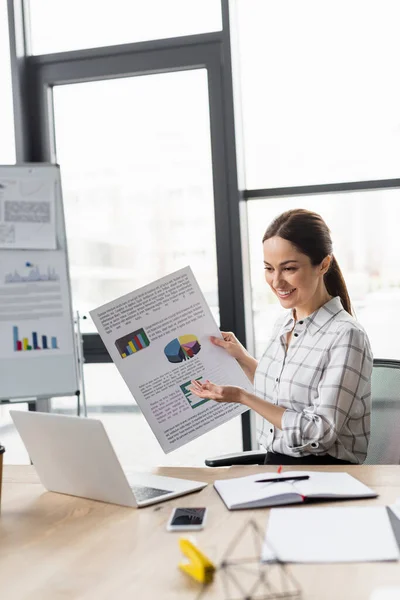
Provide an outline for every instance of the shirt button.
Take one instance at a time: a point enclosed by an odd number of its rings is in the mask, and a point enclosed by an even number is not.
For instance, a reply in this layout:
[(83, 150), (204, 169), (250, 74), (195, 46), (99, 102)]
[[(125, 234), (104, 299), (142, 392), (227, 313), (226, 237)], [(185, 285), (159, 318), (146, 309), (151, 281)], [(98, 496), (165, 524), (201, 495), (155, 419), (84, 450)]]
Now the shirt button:
[(279, 377), (277, 377), (276, 380), (276, 382), (279, 382)]
[(298, 333), (294, 333), (294, 337), (298, 337)]
[(270, 428), (270, 433), (273, 433), (273, 428)]
[(312, 448), (317, 448), (319, 447), (319, 443), (315, 442), (313, 442), (310, 444)]
[(304, 322), (303, 321), (299, 321), (299, 323), (301, 326)]

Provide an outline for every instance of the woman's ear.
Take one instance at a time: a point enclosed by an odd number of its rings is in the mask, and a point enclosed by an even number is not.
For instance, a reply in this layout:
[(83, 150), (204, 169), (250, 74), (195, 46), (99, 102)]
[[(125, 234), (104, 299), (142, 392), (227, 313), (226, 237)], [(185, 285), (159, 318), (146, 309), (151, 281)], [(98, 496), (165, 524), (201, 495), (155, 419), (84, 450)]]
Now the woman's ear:
[(321, 274), (324, 275), (326, 274), (329, 269), (330, 265), (331, 265), (332, 257), (331, 255), (327, 255), (323, 260), (320, 266)]

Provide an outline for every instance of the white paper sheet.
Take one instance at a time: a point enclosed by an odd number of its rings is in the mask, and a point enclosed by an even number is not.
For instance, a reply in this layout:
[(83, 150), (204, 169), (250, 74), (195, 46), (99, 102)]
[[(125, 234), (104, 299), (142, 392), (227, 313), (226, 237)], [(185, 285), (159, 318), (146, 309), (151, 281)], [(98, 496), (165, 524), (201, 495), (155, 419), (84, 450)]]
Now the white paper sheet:
[(15, 249), (56, 249), (55, 206), (55, 182), (37, 179), (25, 179), (17, 180), (0, 178), (0, 248)]
[(64, 253), (60, 251), (45, 251), (24, 251), (2, 252), (0, 263), (0, 358), (23, 360), (27, 358), (39, 359), (51, 355), (69, 354), (73, 351), (70, 321), (65, 317), (69, 314), (67, 273)]
[(262, 556), (263, 561), (274, 560), (274, 555), (284, 562), (313, 563), (360, 562), (399, 560), (399, 551), (385, 507), (345, 507), (335, 508), (327, 507), (309, 508), (304, 506), (300, 508), (288, 508), (272, 509), (270, 514)]
[(385, 587), (379, 588), (373, 591), (370, 597), (370, 600), (399, 600), (400, 596), (400, 587)]
[(209, 380), (217, 384), (240, 386), (252, 391), (252, 386), (235, 359), (209, 341), (210, 336), (221, 336), (218, 327), (190, 268), (186, 267), (137, 290), (91, 311), (91, 316), (110, 355), (166, 454), (248, 410), (244, 406), (203, 400), (191, 394), (188, 388), (192, 379)]
[[(397, 502), (396, 504), (390, 505), (389, 507), (397, 518), (398, 519), (400, 520), (400, 506)], [(400, 596), (399, 597), (400, 599)]]

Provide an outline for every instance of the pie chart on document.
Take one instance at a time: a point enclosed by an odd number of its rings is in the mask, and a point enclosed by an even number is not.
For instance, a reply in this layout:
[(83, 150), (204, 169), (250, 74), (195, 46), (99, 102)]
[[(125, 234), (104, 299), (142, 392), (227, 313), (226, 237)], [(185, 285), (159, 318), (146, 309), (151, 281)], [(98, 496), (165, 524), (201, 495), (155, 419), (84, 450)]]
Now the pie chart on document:
[(174, 363), (180, 363), (193, 357), (200, 352), (201, 346), (197, 337), (191, 334), (187, 334), (174, 339), (167, 344), (164, 349), (164, 353), (169, 362)]

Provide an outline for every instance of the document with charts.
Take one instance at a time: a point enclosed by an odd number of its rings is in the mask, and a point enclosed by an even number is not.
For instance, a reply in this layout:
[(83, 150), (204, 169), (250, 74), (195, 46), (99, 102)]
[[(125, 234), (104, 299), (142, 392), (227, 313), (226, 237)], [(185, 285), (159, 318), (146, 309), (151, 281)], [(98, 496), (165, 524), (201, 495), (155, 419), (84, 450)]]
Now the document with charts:
[(92, 318), (109, 353), (165, 453), (169, 453), (244, 412), (247, 408), (240, 404), (220, 403), (195, 396), (188, 390), (192, 379), (209, 380), (217, 384), (240, 386), (252, 392), (252, 385), (237, 362), (222, 349), (215, 346), (209, 340), (210, 336), (222, 336), (190, 267), (186, 267), (91, 311)]

